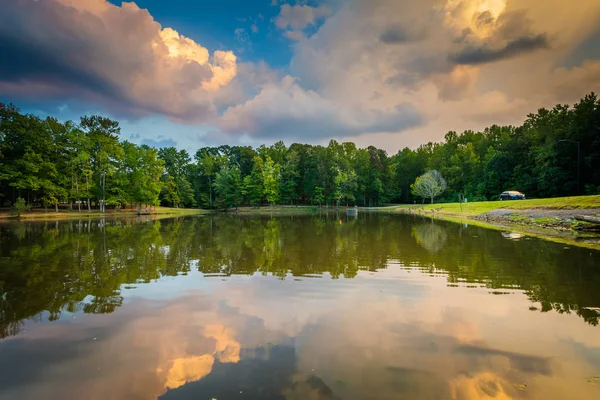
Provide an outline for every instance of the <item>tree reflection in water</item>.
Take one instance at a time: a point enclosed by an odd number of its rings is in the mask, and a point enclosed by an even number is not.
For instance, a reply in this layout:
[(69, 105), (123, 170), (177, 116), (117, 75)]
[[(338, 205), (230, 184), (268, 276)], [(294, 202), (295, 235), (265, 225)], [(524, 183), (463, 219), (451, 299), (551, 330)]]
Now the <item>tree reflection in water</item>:
[(71, 221), (44, 223), (13, 223), (0, 225), (0, 338), (18, 334), (24, 320), (38, 318), (57, 320), (64, 311), (97, 314), (110, 313), (123, 305), (123, 292), (130, 285), (154, 282), (162, 277), (186, 274), (193, 269), (206, 274), (272, 274), (283, 279), (288, 275), (301, 276), (328, 273), (334, 279), (352, 279), (361, 271), (374, 271), (387, 268), (391, 261), (428, 273), (444, 273), (451, 285), (481, 284), (497, 292), (501, 289), (521, 289), (534, 304), (532, 310), (575, 313), (592, 325), (598, 325), (600, 301), (599, 252), (581, 248), (565, 249), (562, 245), (536, 239), (508, 240), (499, 232), (438, 221), (424, 221), (416, 217), (363, 214), (356, 220), (325, 214), (318, 216), (268, 218), (229, 216), (175, 218), (155, 221), (148, 219), (141, 220)]

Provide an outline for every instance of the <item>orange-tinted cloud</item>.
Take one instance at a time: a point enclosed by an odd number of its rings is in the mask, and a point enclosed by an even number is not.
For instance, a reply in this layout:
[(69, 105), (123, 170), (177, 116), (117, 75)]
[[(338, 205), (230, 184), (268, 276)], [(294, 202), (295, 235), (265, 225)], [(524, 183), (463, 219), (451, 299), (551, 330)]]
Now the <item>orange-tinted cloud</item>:
[[(146, 9), (141, 9), (134, 3), (123, 3), (120, 7), (103, 0), (76, 1), (72, 0), (5, 0), (0, 18), (0, 45), (8, 62), (0, 65), (0, 93), (35, 98), (41, 94), (49, 97), (82, 99), (102, 104), (113, 112), (142, 115), (155, 113), (164, 114), (174, 119), (204, 121), (215, 114), (218, 92), (229, 84), (237, 73), (236, 56), (230, 51), (218, 50), (211, 54), (208, 49), (170, 28), (163, 28)], [(44, 93), (30, 90), (42, 84), (46, 89)]]

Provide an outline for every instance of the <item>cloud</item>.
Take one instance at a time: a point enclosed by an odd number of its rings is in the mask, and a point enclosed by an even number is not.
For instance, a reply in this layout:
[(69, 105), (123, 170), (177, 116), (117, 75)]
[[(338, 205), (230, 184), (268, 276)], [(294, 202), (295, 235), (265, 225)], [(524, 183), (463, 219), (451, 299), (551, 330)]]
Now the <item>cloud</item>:
[(410, 105), (397, 104), (387, 109), (365, 109), (361, 107), (344, 107), (323, 97), (317, 92), (303, 89), (293, 77), (287, 75), (279, 82), (266, 84), (258, 95), (245, 103), (230, 108), (222, 115), (218, 126), (225, 132), (238, 135), (245, 134), (256, 137), (270, 138), (277, 137), (287, 137), (304, 140), (312, 140), (324, 137), (354, 136), (362, 133), (405, 129), (421, 124), (421, 118)]
[[(431, 140), (441, 140), (448, 130), (480, 129), (495, 123), (520, 124), (528, 112), (560, 103), (573, 102), (600, 84), (600, 65), (596, 43), (600, 3), (596, 0), (582, 0), (575, 6), (561, 0), (415, 0), (327, 1), (327, 6), (308, 6), (304, 0), (293, 5), (272, 1), (279, 11), (273, 21), (284, 37), (293, 40), (291, 63), (276, 71), (260, 59), (240, 64), (232, 51), (210, 50), (172, 29), (162, 27), (148, 12), (129, 2), (118, 7), (105, 0), (5, 0), (0, 18), (0, 53), (6, 62), (0, 63), (0, 96), (16, 99), (56, 99), (73, 109), (75, 104), (84, 104), (122, 116), (133, 117), (158, 113), (174, 122), (202, 122), (201, 132), (175, 138), (179, 146), (193, 146), (201, 137), (219, 143), (236, 139), (252, 141), (289, 137), (318, 142), (334, 136), (354, 140), (360, 145), (377, 145), (392, 151), (407, 145), (412, 147)], [(248, 51), (250, 37), (257, 27), (259, 18), (245, 18), (247, 26), (233, 33), (237, 51)], [(159, 129), (152, 134), (143, 136), (160, 144)], [(175, 131), (185, 126), (170, 126)], [(214, 130), (212, 137), (202, 135)]]
[(331, 10), (325, 6), (313, 7), (306, 5), (296, 5), (292, 6), (288, 4), (285, 4), (281, 6), (279, 15), (275, 19), (276, 26), (280, 29), (287, 29), (288, 27), (293, 30), (301, 30), (310, 25), (314, 25), (319, 20), (331, 14)]
[(382, 32), (380, 36), (380, 40), (384, 43), (391, 44), (402, 43), (408, 41), (408, 34), (404, 28), (399, 26), (393, 26), (387, 28)]
[(464, 64), (475, 65), (489, 63), (512, 58), (542, 49), (550, 49), (550, 40), (547, 33), (535, 33), (531, 27), (532, 22), (523, 11), (519, 12), (508, 12), (496, 16), (489, 10), (475, 15), (476, 22), (474, 27), (464, 29), (461, 35), (455, 39), (456, 43), (463, 47), (449, 57), (457, 64)]
[(36, 99), (40, 94), (49, 98), (64, 98), (100, 103), (110, 110), (129, 115), (164, 114), (176, 120), (203, 120), (215, 114), (215, 99), (219, 91), (230, 83), (237, 73), (236, 56), (230, 51), (216, 51), (212, 54), (199, 44), (170, 28), (162, 28), (145, 9), (141, 9), (134, 3), (123, 3), (120, 7), (103, 0), (78, 1), (70, 0), (8, 0), (3, 2), (3, 11), (0, 17), (0, 49), (7, 62), (0, 63), (0, 94)]
[(464, 64), (475, 65), (488, 63), (515, 57), (525, 53), (531, 52), (536, 50), (549, 48), (549, 41), (547, 35), (541, 34), (536, 36), (522, 37), (510, 42), (499, 48), (493, 48), (486, 45), (479, 47), (466, 47), (456, 54), (451, 56), (452, 61), (458, 64)]
[(297, 31), (289, 30), (291, 31), (286, 31), (284, 34), (286, 37), (292, 40), (296, 40), (297, 41), (306, 38), (306, 35), (301, 31)]
[(252, 50), (252, 43), (249, 35), (244, 28), (236, 28), (234, 31), (234, 37), (238, 47), (237, 49), (238, 53), (242, 53), (248, 50)]
[[(597, 16), (600, 11), (600, 3), (588, 0), (576, 7), (554, 0), (549, 4), (536, 0), (518, 2), (489, 0), (454, 0), (441, 3), (432, 0), (410, 1), (375, 0), (370, 2), (346, 2), (318, 28), (316, 33), (296, 43), (289, 72), (298, 78), (302, 86), (343, 107), (359, 106), (365, 109), (383, 109), (402, 103), (411, 104), (421, 116), (423, 123), (407, 129), (373, 132), (347, 138), (363, 146), (374, 144), (393, 151), (405, 145), (413, 147), (431, 140), (438, 141), (448, 130), (481, 129), (495, 123), (520, 124), (529, 112), (533, 112), (542, 106), (551, 107), (557, 103), (576, 100), (600, 83), (598, 63), (580, 56), (576, 67), (556, 67), (565, 64), (563, 60), (597, 31)], [(535, 69), (536, 74), (525, 73)], [(548, 14), (549, 6), (555, 11)]]

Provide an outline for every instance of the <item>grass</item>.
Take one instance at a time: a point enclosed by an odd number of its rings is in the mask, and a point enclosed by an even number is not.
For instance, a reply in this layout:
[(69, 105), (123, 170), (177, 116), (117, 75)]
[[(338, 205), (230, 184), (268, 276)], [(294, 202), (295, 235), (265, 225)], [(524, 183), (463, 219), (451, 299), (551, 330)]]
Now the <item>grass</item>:
[(461, 216), (468, 217), (481, 215), (491, 211), (499, 209), (518, 210), (536, 210), (534, 209), (559, 210), (587, 209), (600, 208), (600, 195), (583, 196), (541, 199), (505, 201), (493, 201), (481, 202), (463, 203), (462, 206), (458, 203), (453, 203), (392, 206), (380, 208), (381, 211), (401, 211), (409, 209), (420, 209), (424, 211), (434, 211), (439, 214)]
[[(37, 209), (23, 213), (18, 219), (21, 220), (50, 220), (76, 218), (90, 218), (113, 217), (125, 217), (138, 215), (136, 209), (126, 209), (118, 211), (110, 210), (104, 213), (95, 210), (91, 212), (84, 211), (80, 212), (75, 210), (71, 211), (63, 210), (56, 212), (52, 209), (48, 209), (48, 213), (43, 210)], [(172, 215), (192, 215), (210, 213), (209, 211), (198, 209), (190, 209), (163, 207), (152, 207), (151, 215), (165, 216)], [(12, 217), (9, 212), (4, 212), (0, 214), (0, 220), (5, 219), (17, 219), (17, 217)]]
[(530, 221), (531, 219), (528, 217), (520, 215), (510, 215), (509, 217), (511, 221), (513, 221), (519, 223), (525, 223)]
[[(532, 218), (526, 215), (513, 214), (491, 220), (485, 217), (478, 218), (492, 211), (502, 209), (526, 212), (530, 210), (573, 210), (600, 209), (600, 195), (544, 199), (539, 199), (508, 201), (498, 201), (463, 203), (462, 206), (458, 203), (391, 206), (377, 208), (377, 212), (403, 213), (410, 212), (417, 214), (459, 223), (465, 223), (492, 229), (503, 230), (509, 229), (513, 231), (565, 244), (595, 249), (600, 249), (600, 243), (582, 241), (576, 239), (582, 235), (573, 231), (565, 230), (565, 226), (559, 218), (548, 217)], [(571, 229), (575, 229), (581, 222), (571, 223)]]
[[(566, 232), (543, 226), (539, 226), (531, 224), (527, 225), (522, 223), (511, 223), (509, 218), (506, 224), (496, 222), (492, 223), (463, 216), (440, 215), (438, 214), (433, 215), (425, 214), (424, 216), (455, 223), (470, 225), (498, 231), (507, 231), (519, 233), (529, 236), (558, 243), (565, 245), (579, 247), (596, 250), (600, 250), (600, 242), (594, 241), (588, 241), (580, 240), (575, 236)], [(591, 238), (596, 238), (597, 236), (592, 235)], [(531, 222), (531, 219), (527, 220)], [(579, 236), (580, 238), (585, 236)]]
[(543, 217), (539, 218), (535, 218), (534, 221), (536, 224), (545, 225), (550, 225), (555, 224), (560, 221), (560, 219), (549, 217)]

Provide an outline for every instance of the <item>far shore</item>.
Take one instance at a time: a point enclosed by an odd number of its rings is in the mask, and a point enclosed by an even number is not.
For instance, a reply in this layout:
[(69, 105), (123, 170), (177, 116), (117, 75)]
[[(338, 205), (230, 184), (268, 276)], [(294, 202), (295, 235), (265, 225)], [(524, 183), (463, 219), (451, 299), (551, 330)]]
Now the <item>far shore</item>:
[(101, 212), (97, 210), (88, 211), (83, 209), (81, 211), (75, 210), (60, 210), (57, 212), (49, 208), (47, 212), (42, 209), (36, 209), (25, 212), (19, 216), (11, 216), (9, 210), (3, 210), (0, 214), (0, 221), (21, 221), (44, 220), (54, 220), (83, 218), (87, 219), (108, 218), (121, 218), (136, 217), (140, 215), (145, 216), (161, 216), (165, 217), (170, 216), (197, 215), (210, 213), (210, 211), (198, 209), (172, 208), (168, 207), (152, 207), (148, 212), (138, 213), (137, 209), (122, 209), (118, 211), (114, 210), (106, 210), (106, 212)]
[[(557, 198), (507, 201), (489, 201), (481, 202), (393, 205), (378, 207), (357, 207), (358, 213), (377, 213), (408, 214), (424, 218), (431, 218), (535, 236), (567, 244), (596, 249), (600, 249), (600, 224), (581, 221), (581, 217), (590, 217), (594, 220), (600, 219), (600, 195)], [(276, 216), (313, 215), (338, 212), (346, 214), (346, 210), (356, 208), (351, 206), (283, 205), (266, 206), (257, 207), (240, 207), (227, 210), (214, 210), (154, 207), (140, 215), (154, 218), (164, 218), (191, 215), (223, 214), (237, 216)], [(8, 210), (0, 211), (0, 222), (19, 221), (36, 221), (70, 219), (126, 218), (139, 217), (138, 210), (132, 209), (108, 210), (103, 213), (97, 210), (87, 211), (48, 210), (38, 209), (25, 212), (19, 217), (10, 216)]]

